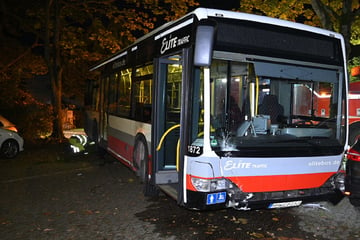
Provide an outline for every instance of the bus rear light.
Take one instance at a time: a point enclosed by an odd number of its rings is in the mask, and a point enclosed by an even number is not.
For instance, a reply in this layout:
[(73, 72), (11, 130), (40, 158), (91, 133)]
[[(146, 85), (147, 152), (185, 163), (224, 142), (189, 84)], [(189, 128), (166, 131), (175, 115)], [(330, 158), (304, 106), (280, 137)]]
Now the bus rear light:
[(206, 179), (194, 177), (191, 177), (191, 181), (196, 190), (202, 192), (212, 192), (226, 189), (228, 188), (228, 184), (226, 180), (226, 179), (221, 178), (215, 179)]
[(348, 160), (357, 161), (359, 161), (360, 163), (360, 153), (354, 150), (355, 149), (351, 149), (348, 151), (347, 158)]

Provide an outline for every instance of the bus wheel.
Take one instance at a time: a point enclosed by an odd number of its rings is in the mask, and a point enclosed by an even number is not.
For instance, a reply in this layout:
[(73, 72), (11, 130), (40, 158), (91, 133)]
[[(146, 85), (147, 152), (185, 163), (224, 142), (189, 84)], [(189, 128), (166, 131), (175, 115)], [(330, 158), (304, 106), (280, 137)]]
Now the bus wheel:
[(150, 180), (149, 167), (148, 149), (146, 143), (145, 139), (143, 136), (139, 136), (136, 141), (135, 143), (134, 152), (133, 157), (134, 155), (134, 165), (137, 169), (136, 173), (139, 176), (141, 183), (145, 184), (144, 185), (144, 189), (143, 191), (145, 196), (152, 196), (150, 197), (158, 196), (159, 192), (159, 191), (156, 186), (153, 185)]

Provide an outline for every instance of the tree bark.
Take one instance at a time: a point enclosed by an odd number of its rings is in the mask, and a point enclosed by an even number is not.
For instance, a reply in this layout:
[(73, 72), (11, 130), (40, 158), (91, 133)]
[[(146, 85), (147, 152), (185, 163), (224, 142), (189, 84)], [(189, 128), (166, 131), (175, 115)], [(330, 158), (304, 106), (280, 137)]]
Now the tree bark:
[(323, 28), (333, 31), (334, 30), (333, 25), (331, 18), (332, 12), (321, 0), (311, 0), (311, 4), (314, 11), (319, 18)]
[[(54, 118), (53, 122), (53, 126), (52, 137), (61, 142), (64, 138), (63, 132), (62, 115), (62, 103), (61, 99), (62, 93), (62, 71), (60, 59), (61, 59), (60, 53), (60, 49), (58, 45), (60, 36), (60, 13), (59, 0), (49, 0), (47, 4), (46, 11), (45, 51), (45, 59), (48, 67), (49, 75), (50, 80), (52, 89), (53, 109)], [(54, 27), (52, 33), (51, 30), (52, 22)], [(52, 9), (54, 13), (52, 18)], [(51, 37), (51, 32), (53, 35)]]
[[(336, 30), (342, 34), (344, 38), (346, 51), (346, 55), (347, 61), (351, 54), (351, 46), (350, 42), (351, 36), (351, 27), (357, 13), (352, 11), (352, 0), (343, 0), (342, 7), (342, 11), (340, 15), (333, 11), (320, 0), (311, 0), (312, 7), (316, 14), (319, 18), (323, 28), (333, 31)], [(338, 21), (334, 23), (335, 19)]]

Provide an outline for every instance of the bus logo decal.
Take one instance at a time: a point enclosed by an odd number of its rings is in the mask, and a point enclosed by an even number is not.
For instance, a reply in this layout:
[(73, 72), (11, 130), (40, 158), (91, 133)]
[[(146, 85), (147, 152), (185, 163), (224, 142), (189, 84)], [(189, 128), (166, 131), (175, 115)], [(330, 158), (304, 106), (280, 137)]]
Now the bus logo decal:
[(255, 164), (250, 162), (244, 162), (240, 160), (239, 161), (229, 160), (225, 162), (224, 166), (224, 170), (229, 171), (235, 169), (246, 169), (255, 168), (257, 169), (262, 168), (266, 168), (268, 167), (267, 164), (263, 163), (259, 164)]
[(172, 37), (171, 34), (169, 39), (165, 38), (167, 37), (163, 38), (161, 47), (160, 52), (162, 54), (163, 54), (168, 50), (172, 49), (187, 43), (190, 41), (190, 35), (185, 36), (181, 38), (176, 37)]

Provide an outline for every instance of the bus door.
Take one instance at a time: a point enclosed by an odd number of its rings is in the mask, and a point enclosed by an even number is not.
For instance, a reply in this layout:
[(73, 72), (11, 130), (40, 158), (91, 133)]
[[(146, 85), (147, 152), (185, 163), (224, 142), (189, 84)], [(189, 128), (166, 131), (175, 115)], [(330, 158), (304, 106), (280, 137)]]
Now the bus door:
[(182, 71), (183, 69), (181, 55), (179, 54), (159, 59), (157, 70), (155, 92), (155, 107), (153, 123), (153, 141), (155, 144), (156, 149), (154, 149), (153, 155), (155, 175), (155, 184), (157, 185), (169, 194), (176, 199), (177, 198), (178, 178), (178, 167), (180, 156), (180, 133), (181, 100), (182, 94)]

